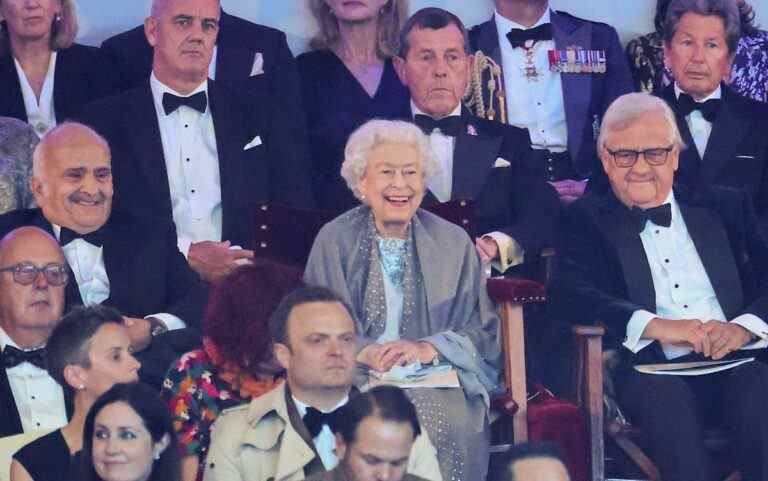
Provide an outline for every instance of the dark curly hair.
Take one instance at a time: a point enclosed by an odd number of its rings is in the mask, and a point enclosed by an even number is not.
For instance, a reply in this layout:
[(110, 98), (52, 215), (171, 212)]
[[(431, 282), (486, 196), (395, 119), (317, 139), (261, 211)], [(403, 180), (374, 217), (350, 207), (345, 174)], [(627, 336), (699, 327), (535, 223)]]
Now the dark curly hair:
[[(752, 6), (745, 1), (743, 4), (739, 5), (740, 22), (741, 36), (753, 36), (759, 31), (759, 27), (755, 21), (755, 13)], [(661, 34), (664, 29), (664, 23), (666, 18), (666, 14), (671, 0), (658, 0), (654, 20), (654, 24), (657, 32)]]
[(204, 319), (204, 334), (216, 347), (224, 363), (232, 363), (255, 377), (265, 373), (263, 367), (272, 360), (272, 346), (268, 326), (268, 319), (286, 294), (303, 285), (300, 271), (267, 259), (256, 258), (251, 265), (241, 267), (212, 286), (211, 292)]

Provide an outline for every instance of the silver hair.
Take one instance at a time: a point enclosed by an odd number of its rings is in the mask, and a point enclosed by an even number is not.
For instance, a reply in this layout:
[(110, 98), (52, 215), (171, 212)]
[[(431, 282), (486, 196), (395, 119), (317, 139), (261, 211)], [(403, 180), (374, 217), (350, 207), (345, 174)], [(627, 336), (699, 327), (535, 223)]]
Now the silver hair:
[(661, 113), (668, 127), (673, 143), (681, 150), (685, 147), (672, 110), (666, 102), (660, 98), (646, 93), (630, 93), (618, 97), (608, 108), (603, 118), (598, 139), (598, 149), (604, 149), (605, 138), (613, 132), (626, 129), (642, 116), (649, 113)]
[(428, 139), (419, 128), (408, 122), (375, 119), (367, 122), (356, 130), (349, 138), (345, 150), (345, 158), (341, 168), (341, 175), (356, 198), (361, 199), (361, 193), (359, 189), (359, 182), (365, 173), (371, 152), (378, 146), (382, 144), (403, 144), (415, 147), (421, 160), (422, 174), (426, 183), (439, 169), (439, 165)]
[(663, 34), (665, 43), (669, 44), (674, 36), (684, 13), (692, 13), (704, 16), (716, 16), (722, 19), (724, 26), (726, 42), (728, 49), (731, 54), (735, 53), (741, 34), (741, 23), (740, 12), (736, 0), (672, 0), (668, 8), (664, 25)]
[(40, 179), (42, 166), (46, 156), (46, 152), (52, 142), (54, 137), (58, 136), (60, 131), (74, 128), (76, 129), (83, 130), (94, 137), (94, 139), (105, 147), (109, 156), (111, 157), (111, 150), (106, 139), (89, 126), (76, 122), (68, 121), (58, 125), (46, 133), (41, 139), (33, 151), (32, 172), (32, 177)]
[[(151, 0), (151, 4), (149, 14), (150, 17), (157, 18), (167, 6), (167, 4), (172, 0)], [(220, 0), (217, 0), (217, 3), (221, 4)]]

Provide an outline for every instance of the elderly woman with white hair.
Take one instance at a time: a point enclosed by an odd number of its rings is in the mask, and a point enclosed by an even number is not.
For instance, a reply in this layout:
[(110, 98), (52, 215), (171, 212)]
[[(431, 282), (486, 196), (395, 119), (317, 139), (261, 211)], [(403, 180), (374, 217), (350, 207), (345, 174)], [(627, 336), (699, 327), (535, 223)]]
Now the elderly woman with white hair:
[(0, 86), (0, 115), (14, 117), (30, 124), (40, 138), (60, 122), (72, 116), (82, 106), (92, 101), (115, 92), (119, 84), (108, 57), (96, 48), (74, 43), (78, 28), (75, 4), (74, 0), (0, 0)]
[(362, 205), (343, 214), (322, 228), (313, 246), (305, 273), (305, 282), (329, 287), (340, 293), (353, 308), (363, 339), (358, 361), (378, 371), (387, 371), (395, 365), (441, 362), (451, 364), (458, 372), (461, 388), (451, 389), (411, 388), (408, 393), (417, 408), (421, 422), (437, 449), (444, 480), (485, 479), (488, 461), (488, 392), (496, 386), (498, 376), (497, 365), (501, 353), (498, 339), (499, 321), (492, 304), (485, 291), (485, 280), (481, 263), (473, 244), (463, 229), (420, 208), (427, 180), (438, 168), (427, 138), (412, 124), (396, 121), (374, 120), (365, 124), (352, 134), (346, 147), (342, 175)]

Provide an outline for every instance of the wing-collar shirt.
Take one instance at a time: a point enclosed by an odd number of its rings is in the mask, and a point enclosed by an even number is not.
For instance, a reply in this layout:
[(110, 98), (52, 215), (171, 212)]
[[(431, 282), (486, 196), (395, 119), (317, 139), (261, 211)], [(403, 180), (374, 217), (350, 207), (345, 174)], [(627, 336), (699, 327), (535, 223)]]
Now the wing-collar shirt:
[[(11, 390), (20, 418), (23, 430), (26, 433), (37, 430), (51, 430), (59, 428), (67, 424), (67, 417), (63, 389), (50, 375), (47, 371), (27, 362), (26, 362), (9, 369), (5, 369)], [(4, 330), (0, 327), (0, 351), (4, 350), (8, 345), (21, 349), (7, 334)], [(2, 416), (7, 414), (2, 412)]]
[[(700, 158), (703, 159), (712, 129), (712, 123), (705, 119), (702, 113), (698, 110), (695, 110), (686, 117), (686, 120)], [(693, 100), (696, 102), (702, 103), (712, 99), (722, 99), (722, 89), (719, 85), (716, 90), (702, 100)], [(683, 92), (676, 82), (674, 88), (676, 98), (678, 98)]]
[(171, 198), (173, 219), (177, 229), (178, 245), (180, 251), (186, 256), (192, 243), (204, 241), (222, 241), (222, 212), (220, 174), (215, 130), (209, 102), (204, 114), (186, 106), (182, 106), (167, 116), (162, 105), (163, 93), (169, 93), (181, 97), (194, 95), (199, 92), (207, 92), (207, 80), (188, 95), (182, 95), (160, 82), (153, 72), (150, 78), (150, 83), (160, 130)]
[(24, 104), (28, 119), (27, 121), (33, 128), (38, 136), (41, 137), (56, 126), (56, 120), (53, 95), (54, 88), (55, 70), (57, 58), (57, 51), (52, 51), (47, 72), (45, 76), (39, 99), (37, 97), (22, 67), (16, 58), (14, 58), (14, 63), (19, 80)]
[[(321, 431), (313, 440), (317, 452), (326, 470), (329, 471), (336, 467), (338, 463), (338, 459), (335, 453), (336, 443), (335, 436), (328, 425), (323, 425)], [(309, 405), (301, 401), (292, 395), (292, 398), (296, 406), (299, 415), (303, 418), (306, 414), (307, 409)], [(346, 395), (336, 406), (329, 411), (321, 411), (324, 412), (331, 412), (346, 404), (350, 398)]]
[[(640, 236), (650, 266), (656, 299), (656, 314), (642, 309), (633, 313), (627, 325), (624, 346), (635, 354), (653, 342), (651, 339), (642, 338), (642, 334), (649, 322), (656, 317), (667, 319), (691, 319), (728, 321), (719, 303), (712, 285), (688, 231), (673, 192), (670, 192), (667, 202), (671, 204), (672, 219), (670, 227), (658, 226), (648, 221)], [(752, 314), (743, 314), (729, 321), (738, 324), (757, 336), (760, 339), (747, 345), (741, 349), (758, 349), (767, 347), (766, 333), (768, 326), (763, 320)], [(661, 344), (667, 359), (674, 359), (693, 352), (690, 347), (667, 344)]]
[[(67, 262), (75, 278), (84, 305), (91, 305), (100, 304), (110, 297), (110, 282), (106, 270), (103, 254), (103, 246), (96, 246), (82, 239), (75, 239), (62, 247)], [(186, 327), (184, 321), (171, 313), (156, 313), (145, 317), (154, 317), (161, 320), (170, 330), (179, 329)], [(54, 234), (59, 241), (62, 227), (52, 223)]]
[(552, 152), (564, 152), (567, 148), (567, 128), (561, 78), (559, 73), (550, 71), (548, 51), (556, 49), (554, 40), (536, 42), (534, 46), (533, 61), (539, 75), (537, 80), (533, 81), (525, 77), (526, 54), (524, 48), (513, 48), (505, 36), (513, 29), (527, 29), (551, 22), (551, 11), (547, 8), (541, 18), (532, 27), (526, 27), (504, 17), (496, 10), (494, 20), (498, 31), (509, 125), (529, 129), (532, 147), (538, 149), (546, 149)]

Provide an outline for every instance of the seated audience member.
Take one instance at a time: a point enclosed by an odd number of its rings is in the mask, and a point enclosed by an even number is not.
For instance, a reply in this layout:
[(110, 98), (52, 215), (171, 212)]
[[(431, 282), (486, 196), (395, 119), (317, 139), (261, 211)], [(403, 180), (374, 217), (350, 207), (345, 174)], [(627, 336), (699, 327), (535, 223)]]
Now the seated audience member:
[(66, 424), (72, 407), (71, 398), (66, 399), (62, 388), (46, 370), (44, 347), (64, 310), (64, 293), (67, 276), (66, 261), (57, 241), (49, 234), (35, 227), (22, 227), (4, 236), (0, 242), (0, 414), (0, 437), (40, 430), (50, 430), (59, 428)]
[[(495, 12), (493, 19), (473, 28), (470, 34), (472, 49), (491, 57), (502, 68), (508, 124), (528, 129), (534, 149), (531, 166), (541, 178), (551, 182), (564, 202), (570, 202), (582, 195), (587, 183), (586, 179), (600, 170), (595, 149), (596, 130), (607, 107), (618, 96), (632, 91), (631, 77), (616, 30), (608, 25), (578, 18), (564, 12), (551, 10), (549, 0), (494, 0)], [(487, 85), (487, 75), (481, 85)]]
[(17, 209), (33, 207), (34, 201), (29, 185), (32, 168), (32, 153), (39, 140), (32, 127), (18, 119), (7, 117), (0, 117), (0, 214)]
[[(743, 0), (737, 0), (740, 17), (741, 36), (735, 51), (729, 81), (730, 88), (741, 96), (768, 103), (768, 32), (759, 29), (755, 24), (755, 14), (751, 5)], [(664, 25), (671, 0), (658, 0), (654, 19), (655, 31), (637, 38), (629, 42), (626, 49), (636, 90), (658, 94), (675, 81), (672, 72), (665, 66), (664, 51)]]
[(738, 10), (733, 0), (673, 0), (668, 8), (664, 33), (665, 63), (674, 75), (675, 83), (666, 87), (659, 95), (669, 103), (676, 115), (678, 128), (687, 147), (680, 155), (677, 182), (686, 185), (698, 183), (720, 185), (743, 189), (751, 195), (762, 226), (768, 225), (768, 137), (765, 133), (765, 121), (768, 117), (768, 105), (738, 95), (721, 81), (729, 75), (739, 35), (739, 21)]
[(606, 112), (599, 138), (600, 156), (613, 191), (584, 197), (565, 212), (561, 225), (562, 244), (558, 246), (559, 267), (550, 290), (550, 302), (559, 318), (581, 323), (598, 320), (608, 328), (607, 347), (620, 349), (622, 361), (614, 379), (619, 399), (630, 419), (641, 426), (648, 441), (648, 452), (665, 480), (715, 480), (714, 471), (702, 438), (703, 427), (721, 422), (733, 433), (734, 461), (744, 480), (768, 480), (768, 421), (764, 415), (768, 389), (768, 366), (758, 359), (725, 371), (695, 377), (643, 374), (631, 367), (641, 364), (722, 359), (732, 353), (738, 357), (759, 356), (768, 343), (768, 284), (768, 249), (746, 193), (719, 187), (684, 188), (672, 185), (683, 145), (672, 110), (662, 100), (647, 94), (631, 94), (620, 97)]
[(394, 119), (409, 115), (408, 93), (397, 77), (391, 58), (396, 54), (398, 33), (407, 13), (409, 0), (373, 0), (355, 3), (336, 0), (307, 0), (320, 31), (310, 42), (311, 51), (298, 56), (298, 63), (308, 130), (310, 155), (313, 163), (312, 180), (320, 209), (341, 213), (359, 203), (349, 192), (339, 174), (344, 155), (344, 147), (350, 134), (366, 121), (376, 118)]
[(199, 344), (199, 332), (184, 327), (198, 327), (207, 291), (177, 249), (173, 224), (112, 211), (112, 180), (110, 150), (106, 142), (87, 126), (74, 123), (63, 123), (45, 135), (35, 150), (31, 186), (39, 209), (19, 210), (0, 216), (0, 234), (25, 224), (40, 227), (60, 240), (72, 276), (66, 292), (67, 305), (103, 303), (115, 307), (122, 313), (131, 338), (131, 346), (143, 364), (141, 372), (142, 379), (159, 388), (168, 366), (180, 354)]
[(285, 295), (302, 284), (300, 272), (258, 257), (252, 266), (240, 267), (214, 285), (205, 315), (203, 348), (185, 354), (168, 370), (162, 392), (171, 412), (183, 455), (183, 481), (193, 481), (202, 476), (205, 459), (210, 443), (211, 427), (221, 412), (228, 408), (243, 404), (273, 389), (281, 377), (281, 370), (274, 359), (268, 328), (268, 318)]
[(475, 117), (460, 102), (469, 82), (473, 59), (469, 52), (466, 28), (454, 14), (438, 8), (427, 8), (416, 12), (407, 22), (401, 34), (400, 53), (395, 59), (395, 67), (404, 85), (409, 88), (411, 99), (411, 118), (427, 135), (440, 167), (427, 185), (426, 203), (442, 202), (463, 198), (475, 198), (476, 248), (485, 262), (495, 261), (503, 273), (508, 267), (522, 262), (524, 250), (536, 259), (541, 247), (553, 245), (555, 224), (559, 211), (559, 202), (555, 191), (542, 180), (527, 173), (524, 165), (531, 152), (528, 131)]
[[(267, 94), (256, 96), (236, 93), (206, 78), (219, 28), (220, 8), (218, 0), (153, 0), (150, 16), (145, 21), (146, 38), (154, 48), (152, 74), (137, 88), (87, 106), (81, 118), (105, 137), (112, 148), (116, 204), (119, 208), (143, 217), (154, 216), (176, 223), (179, 249), (187, 258), (191, 267), (207, 280), (216, 280), (254, 256), (252, 251), (235, 247), (248, 247), (252, 240), (250, 209), (254, 203), (264, 201), (277, 202), (294, 206), (309, 206), (311, 199), (303, 139), (292, 134), (290, 120), (281, 110), (281, 99)], [(187, 19), (191, 33), (176, 34), (178, 17)]]
[(498, 336), (499, 321), (492, 303), (486, 293), (482, 265), (473, 243), (462, 228), (419, 208), (428, 185), (438, 167), (427, 138), (416, 126), (406, 122), (375, 120), (367, 123), (350, 137), (342, 170), (349, 187), (364, 204), (331, 221), (321, 229), (312, 248), (305, 273), (305, 282), (334, 289), (352, 307), (364, 347), (356, 359), (375, 370), (385, 372), (397, 364), (445, 362), (458, 371), (462, 388), (446, 389), (413, 388), (408, 393), (415, 405), (422, 425), (436, 445), (444, 479), (484, 479), (487, 468), (490, 438), (487, 415), (489, 403), (488, 392), (496, 386), (498, 378), (497, 366), (501, 352)]
[(498, 454), (492, 459), (488, 481), (570, 481), (570, 477), (561, 455), (555, 445), (544, 443), (524, 443), (513, 447), (510, 451)]
[[(267, 393), (252, 400), (250, 404), (227, 410), (219, 416), (214, 428), (204, 476), (204, 481), (277, 481), (300, 480), (335, 468), (339, 461), (335, 438), (330, 427), (333, 412), (345, 405), (356, 392), (352, 382), (356, 369), (355, 355), (358, 348), (358, 335), (352, 313), (338, 295), (326, 288), (308, 287), (298, 289), (285, 297), (270, 318), (269, 325), (276, 358), (286, 371), (286, 381)], [(442, 481), (434, 449), (428, 437), (421, 435), (414, 442), (408, 462), (408, 473), (433, 481)]]
[(353, 396), (348, 403), (337, 410), (331, 423), (336, 438), (336, 454), (339, 459), (339, 465), (332, 470), (312, 475), (311, 481), (419, 481), (424, 479), (405, 472), (415, 438), (420, 435), (421, 431), (415, 407), (400, 388), (389, 386), (379, 386), (360, 394)]
[(128, 384), (117, 384), (99, 398), (88, 413), (83, 434), (82, 473), (80, 481), (181, 481), (180, 455), (177, 441), (168, 409), (154, 389), (140, 383)]
[(52, 333), (46, 348), (46, 356), (49, 374), (66, 390), (73, 394), (74, 411), (70, 422), (65, 426), (32, 442), (14, 454), (11, 469), (11, 481), (58, 481), (62, 479), (79, 480), (79, 474), (76, 458), (83, 447), (83, 430), (88, 412), (98, 397), (117, 383), (137, 382), (140, 364), (130, 353), (130, 338), (119, 313), (110, 308), (99, 306), (75, 308), (65, 315)]
[(13, 117), (29, 123), (40, 137), (60, 122), (70, 117), (79, 107), (116, 91), (117, 81), (112, 65), (107, 56), (95, 48), (74, 43), (78, 28), (74, 0), (42, 0), (32, 3), (20, 0), (1, 0), (0, 5), (0, 86), (0, 115)]

